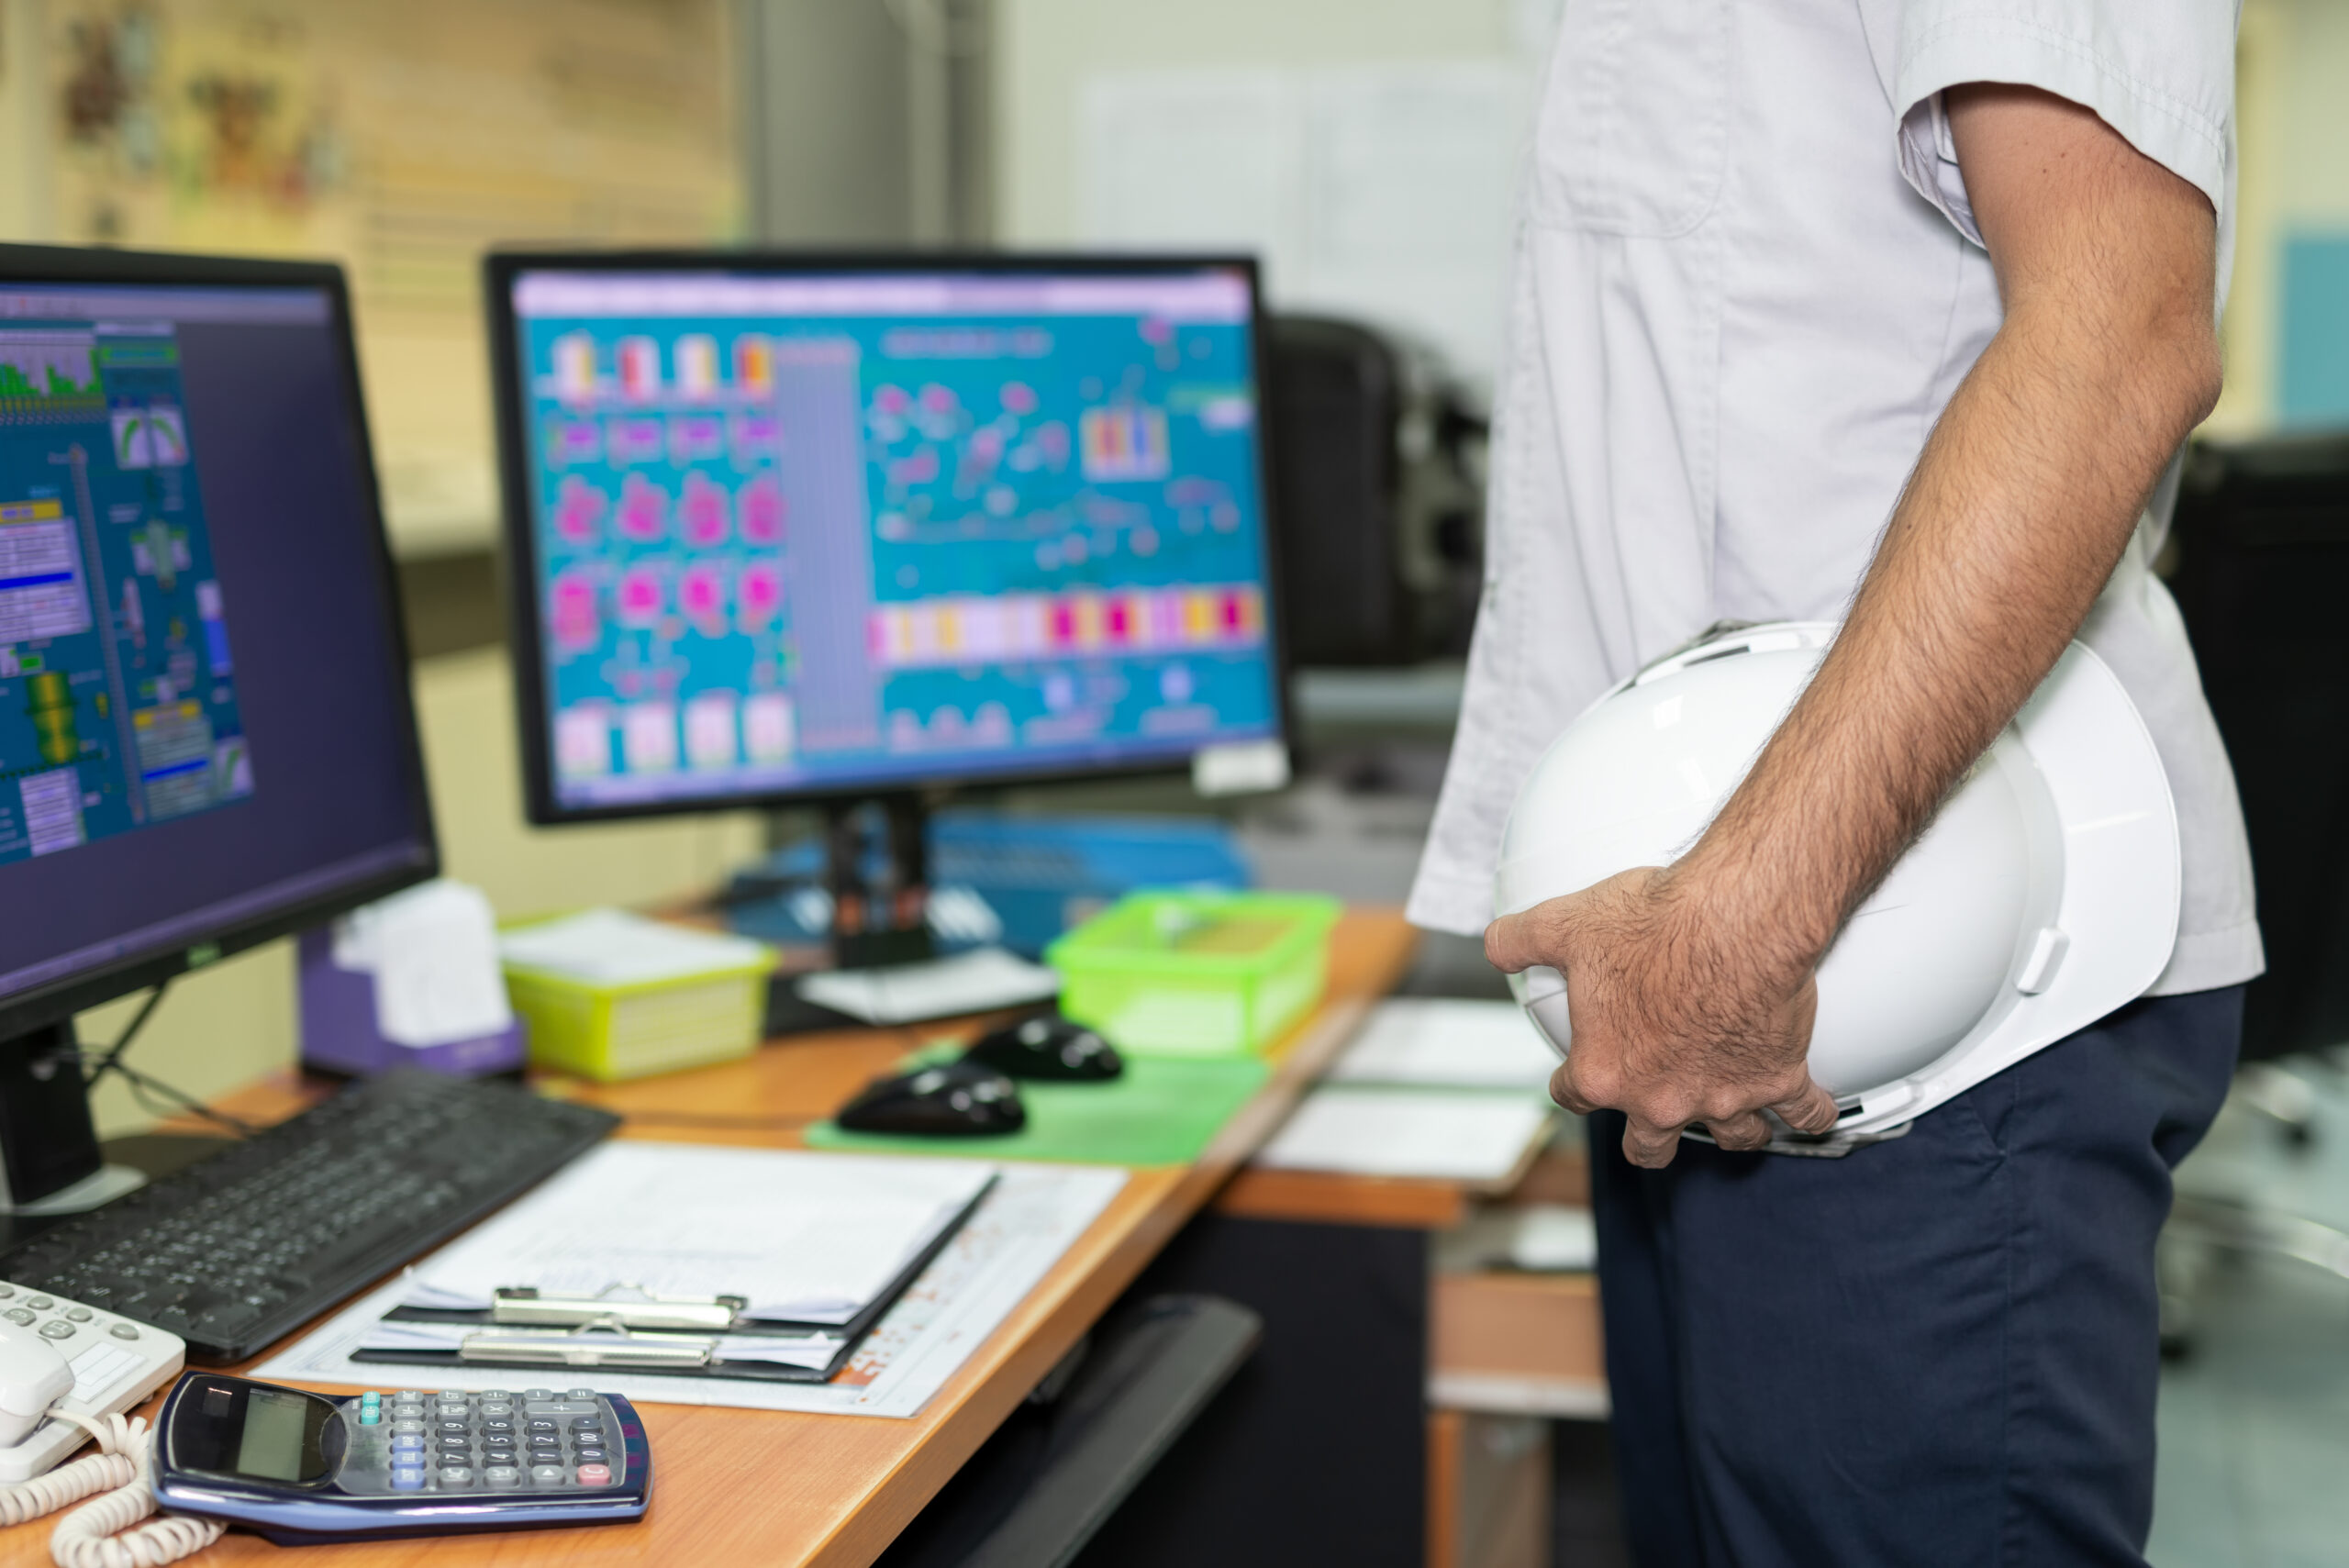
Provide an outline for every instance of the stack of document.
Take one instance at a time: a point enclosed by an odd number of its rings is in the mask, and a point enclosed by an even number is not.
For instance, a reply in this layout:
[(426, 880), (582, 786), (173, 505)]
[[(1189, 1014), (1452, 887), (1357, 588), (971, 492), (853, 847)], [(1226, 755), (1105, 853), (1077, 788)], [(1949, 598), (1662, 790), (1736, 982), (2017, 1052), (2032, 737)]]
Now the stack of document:
[(1545, 1088), (1558, 1058), (1514, 1003), (1395, 997), (1378, 1005), (1342, 1058), (1255, 1158), (1261, 1167), (1496, 1184), (1511, 1174), (1552, 1129), (1555, 1112)]
[(542, 1296), (634, 1302), (651, 1299), (740, 1297), (735, 1324), (718, 1336), (712, 1362), (825, 1370), (838, 1362), (976, 1206), (997, 1174), (990, 1162), (944, 1159), (898, 1159), (640, 1142), (607, 1143), (509, 1209), (409, 1270), (395, 1310), (366, 1333), (360, 1349), (382, 1355), (454, 1356), (490, 1323), (499, 1290), (528, 1286)]

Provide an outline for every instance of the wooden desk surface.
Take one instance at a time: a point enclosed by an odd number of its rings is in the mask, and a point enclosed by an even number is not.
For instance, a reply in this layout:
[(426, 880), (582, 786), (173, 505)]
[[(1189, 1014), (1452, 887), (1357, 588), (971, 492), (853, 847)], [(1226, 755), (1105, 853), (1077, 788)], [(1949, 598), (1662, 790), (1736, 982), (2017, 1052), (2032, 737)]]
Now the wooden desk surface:
[[(918, 1418), (899, 1419), (652, 1405), (641, 1407), (656, 1460), (653, 1507), (639, 1525), (388, 1541), (316, 1551), (338, 1564), (366, 1565), (668, 1562), (868, 1564), (1287, 1114), (1298, 1095), (1330, 1062), (1368, 1004), (1393, 985), (1409, 959), (1415, 937), (1396, 910), (1351, 910), (1334, 930), (1326, 1002), (1274, 1052), (1275, 1074), (1192, 1166), (1138, 1169), (1112, 1204)], [(771, 1046), (739, 1062), (615, 1086), (559, 1081), (549, 1087), (628, 1115), (619, 1137), (779, 1147), (797, 1146), (799, 1127), (828, 1113), (917, 1042), (915, 1030), (807, 1035)], [(307, 1097), (290, 1073), (222, 1101), (224, 1108), (263, 1121), (293, 1113)], [(0, 1568), (44, 1563), (54, 1516), (0, 1531)], [(234, 1531), (206, 1554), (205, 1562), (284, 1561), (260, 1537)]]

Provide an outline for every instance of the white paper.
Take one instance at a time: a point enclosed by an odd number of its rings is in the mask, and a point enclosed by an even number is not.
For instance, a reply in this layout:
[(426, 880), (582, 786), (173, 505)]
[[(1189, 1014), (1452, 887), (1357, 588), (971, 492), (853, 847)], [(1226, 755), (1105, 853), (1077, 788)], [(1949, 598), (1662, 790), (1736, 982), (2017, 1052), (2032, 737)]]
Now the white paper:
[(1530, 1272), (1588, 1272), (1597, 1266), (1597, 1239), (1594, 1217), (1589, 1209), (1552, 1204), (1487, 1208), (1459, 1228), (1439, 1237), (1438, 1268), (1450, 1272), (1469, 1272), (1502, 1264)]
[(831, 1154), (627, 1140), (602, 1144), (531, 1194), (411, 1270), (402, 1299), (416, 1307), (486, 1308), (500, 1286), (532, 1285), (548, 1292), (595, 1294), (617, 1284), (658, 1294), (745, 1296), (752, 1317), (842, 1323), (867, 1306), (970, 1202), (996, 1167), (975, 1161)]
[(511, 1026), (512, 1017), (499, 962), (494, 913), (484, 894), (471, 885), (440, 878), (351, 912), (335, 924), (334, 960), (340, 967), (372, 973), (378, 1032), (386, 1040), (409, 1048), (425, 1048), (500, 1033)]
[(1326, 1085), (1309, 1093), (1291, 1118), (1255, 1157), (1259, 1166), (1371, 1175), (1497, 1181), (1511, 1173), (1551, 1120), (1552, 1106), (1527, 1095), (1461, 1091), (1431, 1091)]
[(498, 946), (506, 961), (596, 984), (622, 984), (685, 979), (764, 964), (771, 958), (767, 948), (748, 939), (696, 929), (604, 907), (505, 932)]
[(1515, 1002), (1428, 998), (1391, 998), (1378, 1004), (1342, 1057), (1325, 1076), (1329, 1082), (1524, 1089), (1542, 1093), (1560, 1059)]
[(896, 1024), (1045, 1001), (1059, 993), (1061, 983), (1056, 972), (998, 948), (982, 948), (916, 963), (821, 972), (804, 975), (796, 983), (797, 994), (807, 1000), (872, 1024)]
[(1501, 349), (1511, 227), (1531, 95), (1521, 61), (1497, 59), (1313, 68), (1190, 68), (1095, 72), (1081, 87), (1077, 224), (1084, 241), (1116, 248), (1241, 249), (1263, 259), (1268, 295), (1281, 308), (1323, 310), (1355, 317), (1437, 344), (1455, 369), (1488, 384)]
[[(1069, 1165), (1003, 1165), (1001, 1178), (974, 1214), (853, 1353), (846, 1369), (826, 1384), (593, 1372), (589, 1382), (633, 1401), (899, 1418), (915, 1417), (1110, 1204), (1129, 1177), (1121, 1169)], [(432, 1386), (479, 1389), (515, 1386), (517, 1368), (458, 1365), (421, 1367), (351, 1361), (351, 1354), (400, 1301), (401, 1281), (378, 1288), (254, 1371), (255, 1377), (356, 1388), (383, 1387), (429, 1380)]]

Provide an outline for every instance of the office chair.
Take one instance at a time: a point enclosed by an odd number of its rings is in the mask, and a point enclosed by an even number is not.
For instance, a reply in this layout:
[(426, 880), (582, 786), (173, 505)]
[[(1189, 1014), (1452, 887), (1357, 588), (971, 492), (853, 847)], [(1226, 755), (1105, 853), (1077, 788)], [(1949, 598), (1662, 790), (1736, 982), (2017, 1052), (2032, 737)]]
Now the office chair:
[[(2206, 694), (2232, 764), (2246, 822), (2267, 972), (2246, 988), (2243, 1059), (2233, 1099), (2300, 1145), (2315, 1135), (2321, 1084), (2349, 1066), (2340, 1052), (2349, 1041), (2349, 643), (2340, 636), (2342, 594), (2349, 588), (2349, 432), (2230, 444), (2198, 442), (2188, 456), (2174, 524), (2178, 565), (2172, 585), (2196, 652)], [(2259, 1202), (2181, 1195), (2164, 1244), (2165, 1335), (2180, 1349), (2190, 1321), (2194, 1254), (2210, 1250), (2282, 1253), (2349, 1276), (2349, 1234)]]

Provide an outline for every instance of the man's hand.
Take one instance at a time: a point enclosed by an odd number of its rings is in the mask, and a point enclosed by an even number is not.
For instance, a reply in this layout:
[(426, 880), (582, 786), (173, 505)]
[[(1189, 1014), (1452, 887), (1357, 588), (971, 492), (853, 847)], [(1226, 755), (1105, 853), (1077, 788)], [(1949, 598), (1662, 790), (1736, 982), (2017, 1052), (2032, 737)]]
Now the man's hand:
[(1625, 1154), (1636, 1164), (1659, 1168), (1671, 1161), (1683, 1127), (1700, 1122), (1723, 1148), (1749, 1151), (1767, 1142), (1772, 1131), (1759, 1112), (1767, 1108), (1800, 1132), (1827, 1132), (1838, 1119), (1834, 1101), (1808, 1074), (1806, 1063), (1817, 994), (1808, 965), (1792, 969), (1763, 945), (1741, 940), (1735, 923), (1674, 873), (1642, 867), (1493, 923), (1485, 934), (1487, 958), (1505, 972), (1546, 962), (1570, 975), (1571, 1053), (1551, 1080), (1553, 1098), (1579, 1114), (1605, 1106), (1626, 1112)]
[(1835, 643), (1809, 687), (1704, 837), (1669, 872), (1637, 872), (1493, 924), (1486, 951), (1504, 969), (1552, 964), (1566, 976), (1574, 1034), (1570, 1063), (1553, 1084), (1564, 1105), (1627, 1110), (1626, 1154), (1641, 1164), (1666, 1163), (1680, 1124), (1701, 1119), (1724, 1145), (1753, 1147), (1764, 1106), (1809, 1132), (1832, 1126), (1831, 1106), (1803, 1068), (1812, 1014), (1810, 974), (1839, 930), (2054, 663), (2114, 570), (2162, 469), (2218, 395), (2213, 211), (2201, 192), (2135, 150), (2089, 110), (2031, 88), (1977, 84), (1950, 91), (1947, 108), (1970, 202), (2000, 287), (2005, 318), (1934, 428)]

